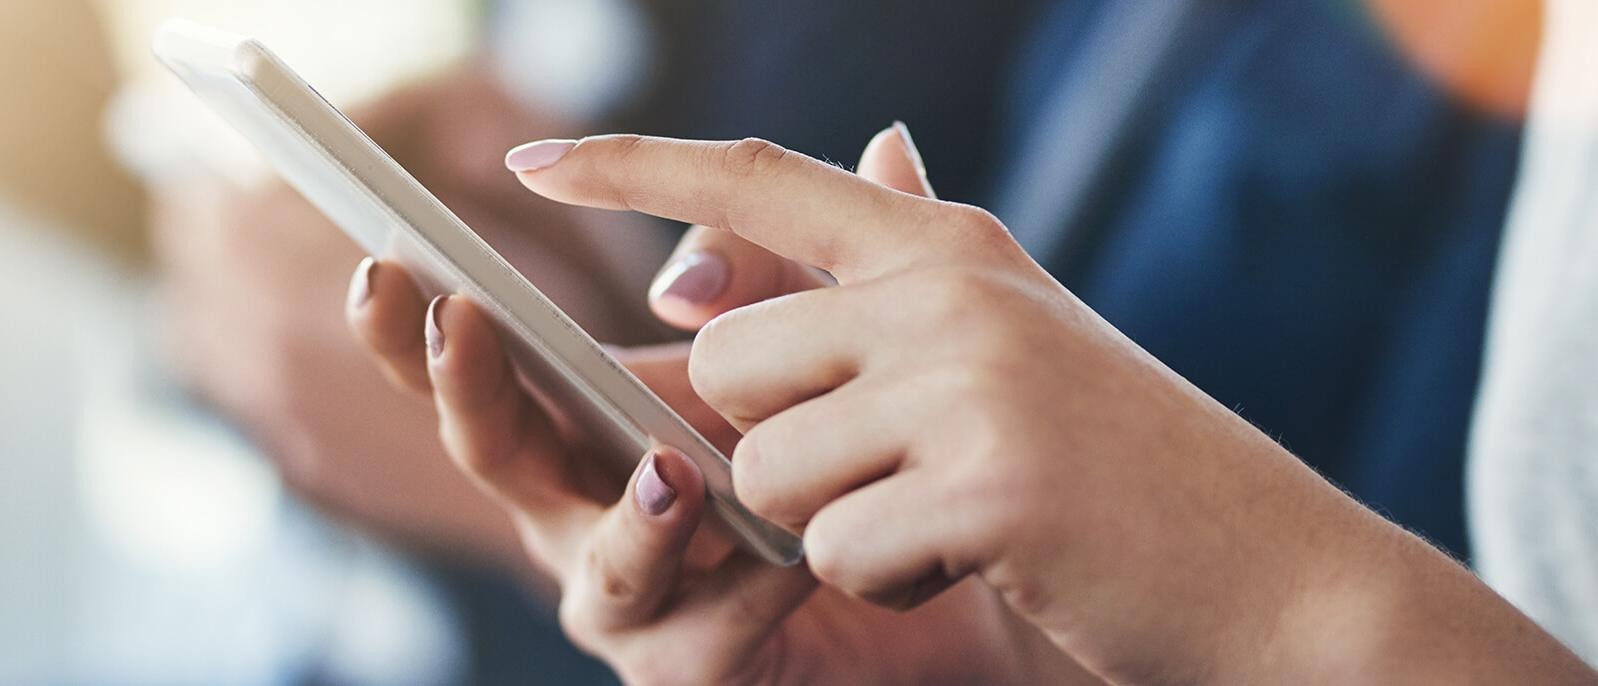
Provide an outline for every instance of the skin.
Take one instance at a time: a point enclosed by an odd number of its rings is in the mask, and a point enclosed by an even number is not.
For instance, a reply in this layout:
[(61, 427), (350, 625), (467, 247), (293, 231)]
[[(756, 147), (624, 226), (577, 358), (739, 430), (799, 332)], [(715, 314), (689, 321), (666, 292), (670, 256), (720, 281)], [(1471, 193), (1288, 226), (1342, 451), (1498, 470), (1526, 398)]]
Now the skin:
[[(703, 480), (694, 464), (668, 448), (648, 457), (676, 497), (664, 514), (649, 515), (637, 499), (638, 473), (621, 494), (605, 487), (610, 475), (595, 473), (579, 438), (562, 434), (512, 373), (491, 327), (473, 302), (458, 296), (427, 305), (399, 265), (377, 261), (374, 271), (355, 274), (348, 314), (357, 337), (368, 344), (389, 376), (434, 396), (446, 449), (459, 467), (512, 513), (533, 560), (561, 586), (560, 619), (576, 643), (609, 661), (628, 682), (649, 684), (866, 682), (871, 683), (1034, 683), (1045, 676), (1077, 683), (1098, 683), (1050, 645), (1044, 636), (1009, 613), (992, 590), (976, 582), (957, 586), (934, 601), (905, 614), (881, 608), (833, 589), (819, 589), (806, 568), (778, 569), (737, 550), (715, 530), (700, 528), (704, 504)], [(827, 284), (820, 275), (722, 232), (696, 226), (683, 241), (682, 251), (714, 250), (735, 261), (734, 277), (718, 298), (691, 304), (660, 295), (652, 302), (664, 320), (691, 329), (735, 307)], [(676, 372), (652, 374), (656, 390), (705, 435), (729, 452), (740, 434), (696, 395), (688, 381), (689, 348), (682, 345), (619, 353), (649, 358), (656, 369)], [(862, 159), (861, 174), (890, 183), (922, 183), (899, 138), (880, 135)], [(437, 354), (424, 352), (426, 321), (434, 317)], [(376, 274), (367, 295), (362, 284), (371, 272)], [(683, 646), (694, 646), (692, 659), (684, 659)]]
[[(528, 563), (504, 513), (447, 463), (435, 432), (432, 404), (392, 389), (349, 335), (336, 301), (363, 253), (309, 203), (279, 181), (243, 189), (216, 178), (194, 178), (153, 190), (153, 247), (160, 266), (165, 331), (172, 365), (199, 394), (233, 418), (263, 449), (295, 492), (340, 520), (403, 544), (524, 570)], [(611, 215), (559, 207), (530, 198), (513, 179), (495, 169), (505, 147), (528, 137), (567, 130), (570, 125), (539, 116), (505, 96), (487, 73), (470, 63), (453, 72), (397, 91), (352, 110), (352, 117), (380, 144), (468, 222), (479, 230), (585, 327), (614, 342), (661, 339), (664, 327), (637, 325), (649, 317), (636, 293), (647, 288), (647, 272), (670, 248), (664, 241), (630, 240), (624, 244), (641, 250), (632, 266), (598, 250), (617, 231), (640, 237), (646, 229)]]
[[(530, 191), (564, 203), (641, 212), (706, 226), (693, 236), (828, 271), (839, 285), (771, 297), (718, 314), (701, 328), (687, 363), (692, 386), (707, 404), (745, 434), (733, 452), (735, 489), (750, 508), (804, 536), (810, 571), (824, 586), (812, 596), (801, 572), (753, 566), (713, 544), (707, 573), (695, 531), (703, 487), (688, 463), (667, 450), (651, 460), (679, 497), (664, 515), (647, 515), (634, 498), (595, 502), (571, 474), (573, 456), (512, 377), (491, 331), (470, 301), (457, 297), (433, 302), (435, 355), (382, 357), (387, 366), (426, 366), (449, 454), (517, 517), (532, 556), (552, 568), (563, 589), (562, 616), (574, 638), (639, 683), (730, 679), (770, 683), (853, 675), (857, 681), (892, 681), (858, 656), (902, 655), (880, 641), (916, 643), (959, 631), (962, 666), (1000, 670), (1025, 665), (1029, 678), (1063, 678), (1078, 665), (1114, 683), (1509, 683), (1595, 683), (1582, 663), (1453, 561), (1344, 496), (1272, 441), (1139, 349), (1038, 268), (986, 211), (930, 198), (911, 147), (888, 173), (857, 176), (759, 140), (712, 143), (609, 135), (583, 140), (551, 166), (519, 174)], [(396, 291), (376, 294), (362, 308), (411, 297), (393, 331), (425, 332), (418, 297)], [(952, 598), (1000, 619), (953, 625), (936, 611)], [(884, 629), (855, 598), (910, 611)], [(692, 661), (663, 659), (660, 643), (696, 646)], [(1066, 660), (1046, 661), (1029, 637), (1041, 635)], [(1015, 680), (1015, 671), (974, 676), (979, 681)], [(671, 321), (693, 323), (687, 313), (665, 307)]]
[[(255, 189), (232, 188), (216, 180), (196, 179), (156, 191), (152, 224), (166, 287), (173, 364), (201, 394), (239, 421), (275, 460), (287, 482), (306, 498), (345, 521), (388, 538), (519, 566), (523, 557), (512, 530), (498, 510), (440, 460), (429, 404), (386, 390), (382, 378), (357, 362), (361, 351), (347, 341), (335, 308), (307, 306), (328, 300), (361, 254), (322, 217), (282, 183)], [(356, 121), (600, 339), (623, 344), (664, 339), (639, 306), (637, 279), (666, 253), (666, 246), (634, 239), (641, 230), (613, 213), (599, 217), (532, 201), (491, 163), (503, 148), (532, 134), (550, 135), (578, 129), (574, 123), (553, 121), (514, 102), (476, 65), (468, 64), (435, 80), (400, 90), (355, 112)], [(1540, 3), (1386, 0), (1367, 3), (1399, 49), (1432, 77), (1472, 104), (1509, 117), (1521, 111), (1535, 53)], [(730, 302), (753, 302), (747, 290), (705, 305), (654, 299), (655, 312), (668, 322), (693, 330)], [(732, 288), (788, 292), (797, 286), (734, 277)], [(761, 272), (776, 280), (809, 277), (802, 269), (779, 266)], [(654, 385), (687, 385), (673, 376), (655, 379), (647, 365), (634, 371)], [(739, 262), (758, 246), (721, 247)]]
[[(429, 405), (383, 389), (381, 377), (353, 363), (358, 352), (342, 335), (332, 310), (304, 306), (321, 299), (359, 255), (319, 216), (283, 186), (248, 192), (201, 185), (164, 192), (155, 217), (173, 296), (174, 357), (201, 391), (240, 419), (270, 450), (293, 485), (320, 505), (361, 526), (408, 541), (488, 557), (515, 566), (522, 558), (514, 530), (490, 500), (475, 496), (470, 483), (440, 461), (437, 440), (425, 429), (433, 412)], [(375, 137), (491, 239), (524, 240), (530, 223), (569, 229), (570, 220), (504, 190), (508, 181), (480, 162), (517, 135), (515, 128), (562, 129), (513, 107), (479, 76), (468, 72), (447, 81), (401, 92), (356, 117)], [(1481, 16), (1451, 3), (1371, 3), (1406, 54), (1456, 92), (1494, 112), (1512, 114), (1520, 110), (1535, 38), (1525, 11), (1484, 22), (1449, 21), (1450, 32), (1436, 32), (1435, 16)], [(731, 287), (714, 303), (690, 303), (659, 297), (651, 303), (662, 319), (690, 330), (735, 307), (809, 287), (810, 270), (718, 229), (697, 228), (679, 250), (681, 256), (701, 247), (720, 251), (738, 266)], [(641, 339), (628, 312), (630, 286), (605, 283), (597, 290), (581, 273), (559, 276), (569, 264), (584, 264), (598, 252), (581, 248), (543, 263), (517, 261), (588, 328), (616, 340)], [(714, 422), (715, 410), (699, 402), (686, 378), (686, 353), (681, 347), (619, 352), (633, 371), (704, 428)], [(878, 592), (865, 594), (893, 605), (910, 602), (947, 583), (935, 577), (902, 596)], [(801, 520), (812, 504), (796, 508), (779, 493), (770, 496), (773, 514)], [(914, 194), (919, 179), (904, 173), (899, 179), (877, 177), (884, 185)], [(758, 470), (745, 466), (738, 476), (745, 488), (758, 488)], [(412, 355), (423, 349), (413, 324), (404, 330)], [(938, 597), (938, 604), (969, 593), (969, 581)], [(839, 641), (842, 652), (869, 644), (870, 634), (857, 641)], [(722, 425), (713, 428), (727, 445), (738, 433)], [(1328, 657), (1342, 658), (1342, 647), (1322, 641)], [(1465, 54), (1451, 48), (1462, 43), (1490, 47)], [(839, 610), (840, 623), (853, 626), (858, 618)], [(617, 495), (612, 487), (592, 489), (612, 501)], [(1463, 583), (1456, 573), (1440, 575), (1446, 583)], [(385, 282), (394, 272), (379, 268), (377, 279)], [(839, 645), (821, 653), (836, 661)], [(1486, 12), (1508, 5), (1480, 2)], [(740, 427), (757, 423), (734, 413)], [(1400, 536), (1406, 555), (1414, 542)], [(856, 603), (846, 611), (870, 612)], [(598, 651), (616, 661), (610, 648)]]

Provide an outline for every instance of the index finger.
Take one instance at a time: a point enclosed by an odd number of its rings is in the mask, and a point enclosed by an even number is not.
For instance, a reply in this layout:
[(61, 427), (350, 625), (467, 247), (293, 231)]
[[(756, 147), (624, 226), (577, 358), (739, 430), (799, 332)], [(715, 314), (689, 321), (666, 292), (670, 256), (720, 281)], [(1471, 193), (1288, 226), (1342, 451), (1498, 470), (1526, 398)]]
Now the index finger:
[(935, 214), (941, 203), (886, 188), (833, 166), (760, 139), (713, 142), (611, 134), (574, 141), (540, 141), (514, 150), (506, 159), (527, 189), (562, 203), (636, 212), (728, 230), (779, 255), (831, 272), (843, 282), (867, 278), (900, 268), (937, 250)]

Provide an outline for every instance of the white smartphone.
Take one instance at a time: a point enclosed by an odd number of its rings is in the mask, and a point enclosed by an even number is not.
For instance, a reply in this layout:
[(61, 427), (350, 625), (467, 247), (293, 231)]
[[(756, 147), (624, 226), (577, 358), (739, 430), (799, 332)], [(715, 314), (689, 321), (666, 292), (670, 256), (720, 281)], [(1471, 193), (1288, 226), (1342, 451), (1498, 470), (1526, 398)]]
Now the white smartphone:
[(282, 176), (371, 254), (398, 261), (408, 268), (426, 294), (461, 293), (475, 300), (499, 327), (502, 340), (517, 366), (557, 408), (585, 431), (602, 454), (594, 455), (626, 474), (653, 445), (664, 444), (682, 451), (702, 470), (712, 511), (750, 551), (777, 565), (795, 565), (803, 556), (800, 538), (749, 512), (733, 495), (730, 462), (692, 427), (628, 371), (367, 136), (260, 42), (181, 20), (168, 21), (158, 32), (153, 52), (206, 103), (251, 141)]

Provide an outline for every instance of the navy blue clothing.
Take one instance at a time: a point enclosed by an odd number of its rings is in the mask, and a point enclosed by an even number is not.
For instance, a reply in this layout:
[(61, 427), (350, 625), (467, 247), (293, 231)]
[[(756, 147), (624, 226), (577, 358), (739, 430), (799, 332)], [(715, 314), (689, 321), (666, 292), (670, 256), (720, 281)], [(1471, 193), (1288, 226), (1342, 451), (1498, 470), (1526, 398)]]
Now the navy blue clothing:
[[(1463, 446), (1476, 382), (1488, 286), (1518, 156), (1519, 126), (1473, 113), (1421, 78), (1345, 0), (1202, 0), (1173, 75), (1137, 124), (1085, 211), (1056, 229), (1069, 239), (1035, 255), (1055, 276), (1144, 347), (1377, 510), (1464, 557)], [(653, 11), (667, 41), (652, 95), (605, 128), (704, 138), (762, 136), (816, 156), (852, 165), (868, 137), (896, 118), (908, 121), (943, 197), (993, 206), (1005, 171), (1029, 136), (1061, 123), (1043, 95), (1083, 57), (1076, 51), (1110, 2), (1164, 2), (1169, 0), (998, 0), (931, 4), (920, 0), (770, 2), (679, 0), (644, 4)], [(547, 624), (526, 616), (527, 627), (468, 602), (486, 634), (520, 637), (548, 634)], [(494, 673), (495, 656), (482, 655), (478, 675)], [(526, 661), (510, 660), (505, 673), (513, 680)]]
[[(931, 12), (922, 0), (751, 2), (740, 0), (673, 0), (639, 3), (652, 17), (661, 50), (649, 90), (634, 108), (596, 126), (596, 130), (631, 131), (696, 138), (767, 137), (815, 156), (852, 166), (868, 138), (897, 118), (914, 125), (919, 144), (936, 150), (949, 173), (934, 172), (941, 194), (974, 202), (979, 169), (986, 167), (997, 140), (1000, 78), (1012, 58), (1015, 36), (1020, 34), (1033, 0), (993, 0), (981, 3), (950, 3)], [(514, 579), (436, 562), (427, 568), (462, 625), (469, 650), (463, 684), (609, 684), (618, 681), (604, 665), (578, 651), (560, 634), (551, 609), (530, 600)]]
[[(1194, 45), (1186, 46), (1180, 74), (1166, 83), (1159, 102), (1114, 166), (1110, 180), (1075, 226), (1061, 226), (1073, 239), (1040, 259), (1066, 285), (1128, 335), (1226, 405), (1233, 407), (1357, 498), (1458, 555), (1468, 555), (1463, 502), (1464, 444), (1480, 359), (1488, 288), (1518, 158), (1519, 126), (1473, 113), (1418, 75), (1363, 18), (1332, 2), (1201, 2)], [(1019, 128), (1061, 124), (1035, 108), (1050, 72), (1071, 61), (1074, 39), (1096, 15), (1074, 3), (1042, 26), (1014, 100)]]
[[(1519, 126), (1475, 113), (1423, 78), (1358, 10), (1335, 0), (1201, 0), (1177, 55), (1178, 70), (1143, 114), (1091, 206), (1068, 227), (1069, 240), (1036, 256), (1053, 274), (1135, 340), (1372, 507), (1462, 557), (1468, 556), (1463, 503), (1463, 447), (1477, 376), (1488, 285), (1518, 157)], [(908, 120), (943, 196), (992, 206), (1015, 148), (1041, 127), (1059, 126), (1042, 95), (1083, 58), (1077, 51), (1109, 3), (1154, 0), (1088, 0), (941, 4), (820, 0), (804, 3), (706, 3), (715, 19), (682, 54), (692, 88), (666, 88), (651, 129), (690, 137), (764, 136), (813, 155), (852, 164), (866, 138), (895, 117)]]
[(1029, 34), (1037, 0), (927, 3), (923, 0), (808, 0), (804, 2), (751, 2), (747, 0), (677, 0), (645, 4), (671, 36), (652, 94), (614, 128), (691, 138), (726, 139), (755, 136), (852, 168), (869, 138), (895, 120), (906, 121), (923, 149), (937, 151), (931, 175), (942, 197), (976, 203), (981, 170), (990, 167), (1003, 131), (997, 120), (1004, 98), (1001, 92), (1021, 38)]

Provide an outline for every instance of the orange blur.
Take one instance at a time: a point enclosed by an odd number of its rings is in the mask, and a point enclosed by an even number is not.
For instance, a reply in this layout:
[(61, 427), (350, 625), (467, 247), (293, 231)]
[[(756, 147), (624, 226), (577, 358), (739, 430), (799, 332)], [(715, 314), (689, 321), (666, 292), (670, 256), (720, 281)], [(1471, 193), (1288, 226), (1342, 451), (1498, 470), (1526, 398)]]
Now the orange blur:
[(1541, 38), (1543, 3), (1539, 0), (1366, 0), (1366, 4), (1396, 45), (1426, 73), (1467, 102), (1496, 115), (1519, 119), (1525, 115)]

